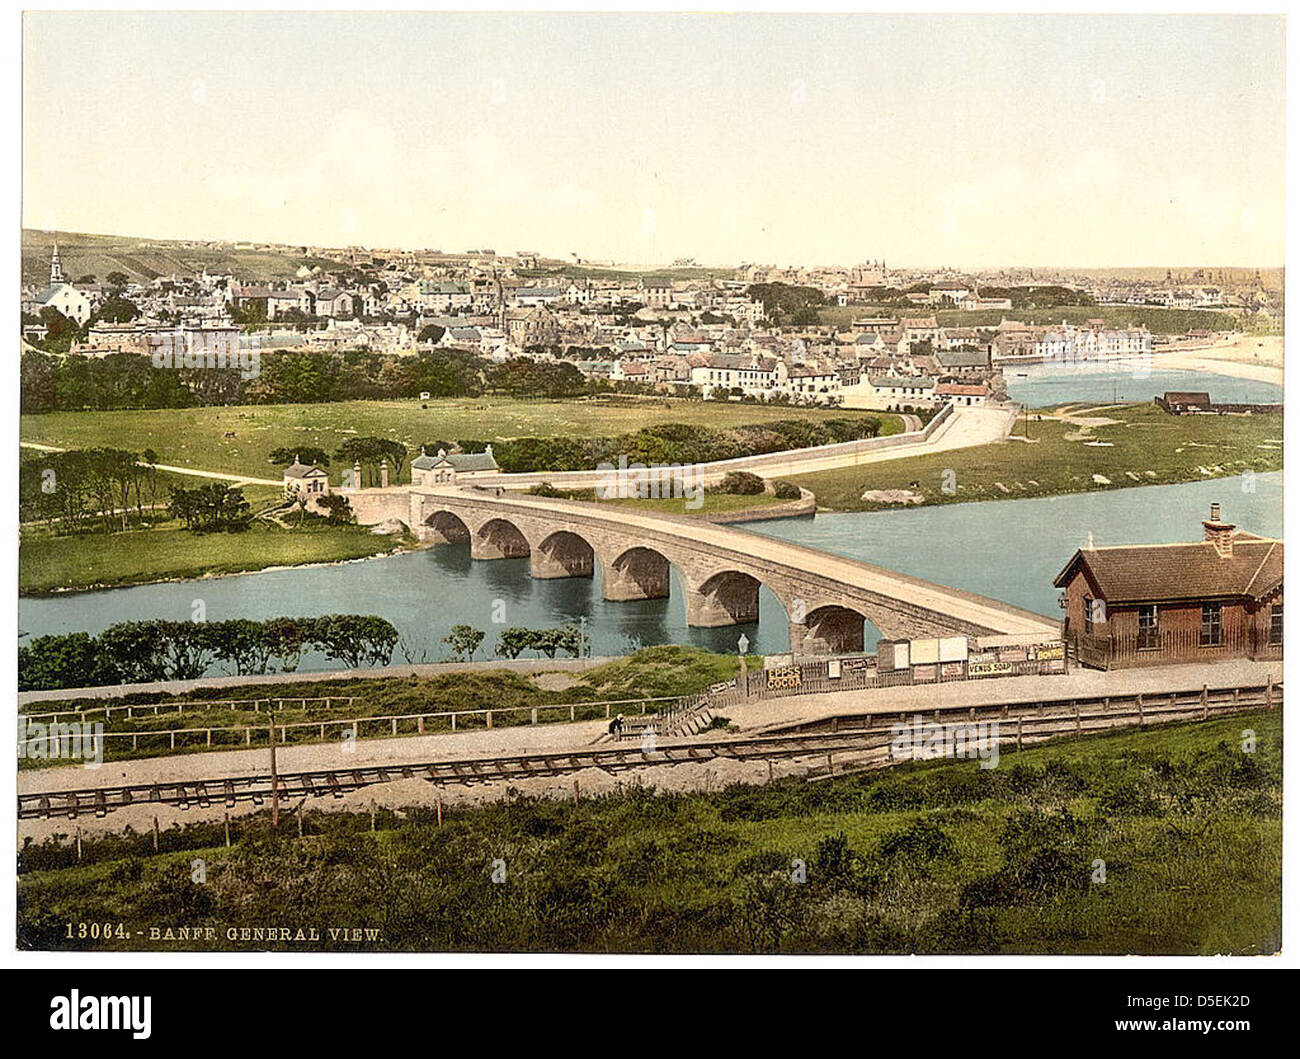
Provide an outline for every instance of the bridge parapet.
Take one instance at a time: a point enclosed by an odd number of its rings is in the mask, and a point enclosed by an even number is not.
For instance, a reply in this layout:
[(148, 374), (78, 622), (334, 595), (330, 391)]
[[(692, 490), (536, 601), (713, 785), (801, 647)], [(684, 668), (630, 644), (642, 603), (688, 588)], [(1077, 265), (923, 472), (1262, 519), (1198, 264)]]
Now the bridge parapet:
[(1055, 635), (1058, 625), (1046, 618), (987, 598), (776, 539), (680, 517), (643, 514), (620, 504), (600, 505), (455, 487), (407, 487), (351, 493), (359, 521), (387, 519), (400, 507), (406, 523), (421, 540), (435, 544), (470, 541), (472, 558), (483, 560), (529, 556), (532, 575), (541, 578), (594, 577), (599, 566), (605, 599), (616, 601), (667, 598), (674, 568), (684, 584), (688, 625), (699, 627), (745, 625), (758, 620), (761, 588), (767, 588), (786, 611), (792, 648), (803, 655), (861, 650), (865, 619), (889, 639), (1027, 632)]

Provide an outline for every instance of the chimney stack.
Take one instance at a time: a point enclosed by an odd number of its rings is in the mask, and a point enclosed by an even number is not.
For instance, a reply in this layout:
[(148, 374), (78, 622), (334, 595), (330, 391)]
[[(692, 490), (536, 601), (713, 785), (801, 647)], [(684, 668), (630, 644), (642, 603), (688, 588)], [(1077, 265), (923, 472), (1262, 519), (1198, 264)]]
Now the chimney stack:
[(1218, 555), (1222, 558), (1228, 558), (1232, 556), (1233, 550), (1233, 539), (1236, 528), (1234, 524), (1223, 522), (1220, 516), (1220, 505), (1212, 502), (1209, 518), (1203, 521), (1204, 533), (1204, 540), (1213, 544)]

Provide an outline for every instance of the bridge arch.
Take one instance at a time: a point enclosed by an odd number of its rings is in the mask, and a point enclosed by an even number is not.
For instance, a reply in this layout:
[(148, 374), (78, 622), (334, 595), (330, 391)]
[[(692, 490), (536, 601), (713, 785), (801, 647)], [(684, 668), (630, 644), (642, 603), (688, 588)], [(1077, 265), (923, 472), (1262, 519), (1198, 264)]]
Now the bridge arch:
[(762, 583), (754, 575), (738, 570), (724, 570), (713, 574), (697, 584), (688, 584), (687, 603), (687, 624), (696, 627), (715, 627), (753, 623), (759, 620), (759, 593)]
[(503, 518), (490, 518), (481, 525), (473, 535), (471, 541), (471, 554), (474, 559), (489, 559), (516, 558), (530, 555), (531, 550), (527, 537), (513, 522)]
[(623, 601), (668, 598), (670, 594), (671, 576), (671, 562), (661, 551), (644, 546), (635, 546), (622, 550), (613, 559), (602, 563), (604, 600)]
[(427, 516), (417, 531), (420, 538), (435, 544), (454, 544), (470, 541), (471, 532), (465, 521), (455, 514), (446, 510), (438, 510)]
[(533, 577), (543, 579), (580, 577), (589, 578), (594, 576), (595, 554), (593, 546), (580, 534), (567, 530), (558, 530), (547, 535), (531, 550), (531, 573)]
[(807, 611), (802, 622), (790, 621), (791, 645), (796, 654), (836, 654), (861, 652), (864, 648), (864, 623), (869, 620), (866, 614), (856, 609), (838, 604), (826, 604)]

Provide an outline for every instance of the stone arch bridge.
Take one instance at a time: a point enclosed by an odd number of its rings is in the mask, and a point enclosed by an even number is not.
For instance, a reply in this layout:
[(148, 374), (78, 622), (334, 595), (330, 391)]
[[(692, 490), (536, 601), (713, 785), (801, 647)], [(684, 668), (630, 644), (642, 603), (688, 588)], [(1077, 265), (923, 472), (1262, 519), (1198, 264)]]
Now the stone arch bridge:
[(1060, 634), (1056, 621), (1002, 602), (788, 542), (688, 517), (643, 514), (628, 506), (577, 502), (464, 487), (405, 486), (344, 492), (362, 525), (398, 519), (425, 543), (469, 543), (473, 560), (528, 557), (534, 578), (592, 577), (600, 566), (604, 599), (615, 601), (667, 598), (672, 568), (677, 570), (686, 588), (687, 624), (701, 628), (745, 624), (758, 619), (760, 586), (765, 586), (780, 600), (789, 621), (791, 648), (800, 655), (862, 651), (866, 619), (890, 639), (942, 636), (1002, 634), (1052, 638)]

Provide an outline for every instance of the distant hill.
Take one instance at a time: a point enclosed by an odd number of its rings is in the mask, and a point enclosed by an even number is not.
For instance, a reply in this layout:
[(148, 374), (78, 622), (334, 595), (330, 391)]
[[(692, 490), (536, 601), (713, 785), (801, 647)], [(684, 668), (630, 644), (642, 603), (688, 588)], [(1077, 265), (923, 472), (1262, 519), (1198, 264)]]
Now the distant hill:
[(192, 275), (203, 270), (232, 272), (243, 281), (290, 279), (302, 265), (340, 268), (335, 263), (305, 256), (236, 248), (236, 244), (156, 239), (57, 231), (53, 233), (23, 228), (21, 246), (22, 280), (23, 284), (40, 284), (48, 279), (52, 245), (57, 240), (64, 272), (72, 281), (91, 274), (102, 282), (110, 272), (121, 271), (134, 281), (147, 282), (159, 276)]

